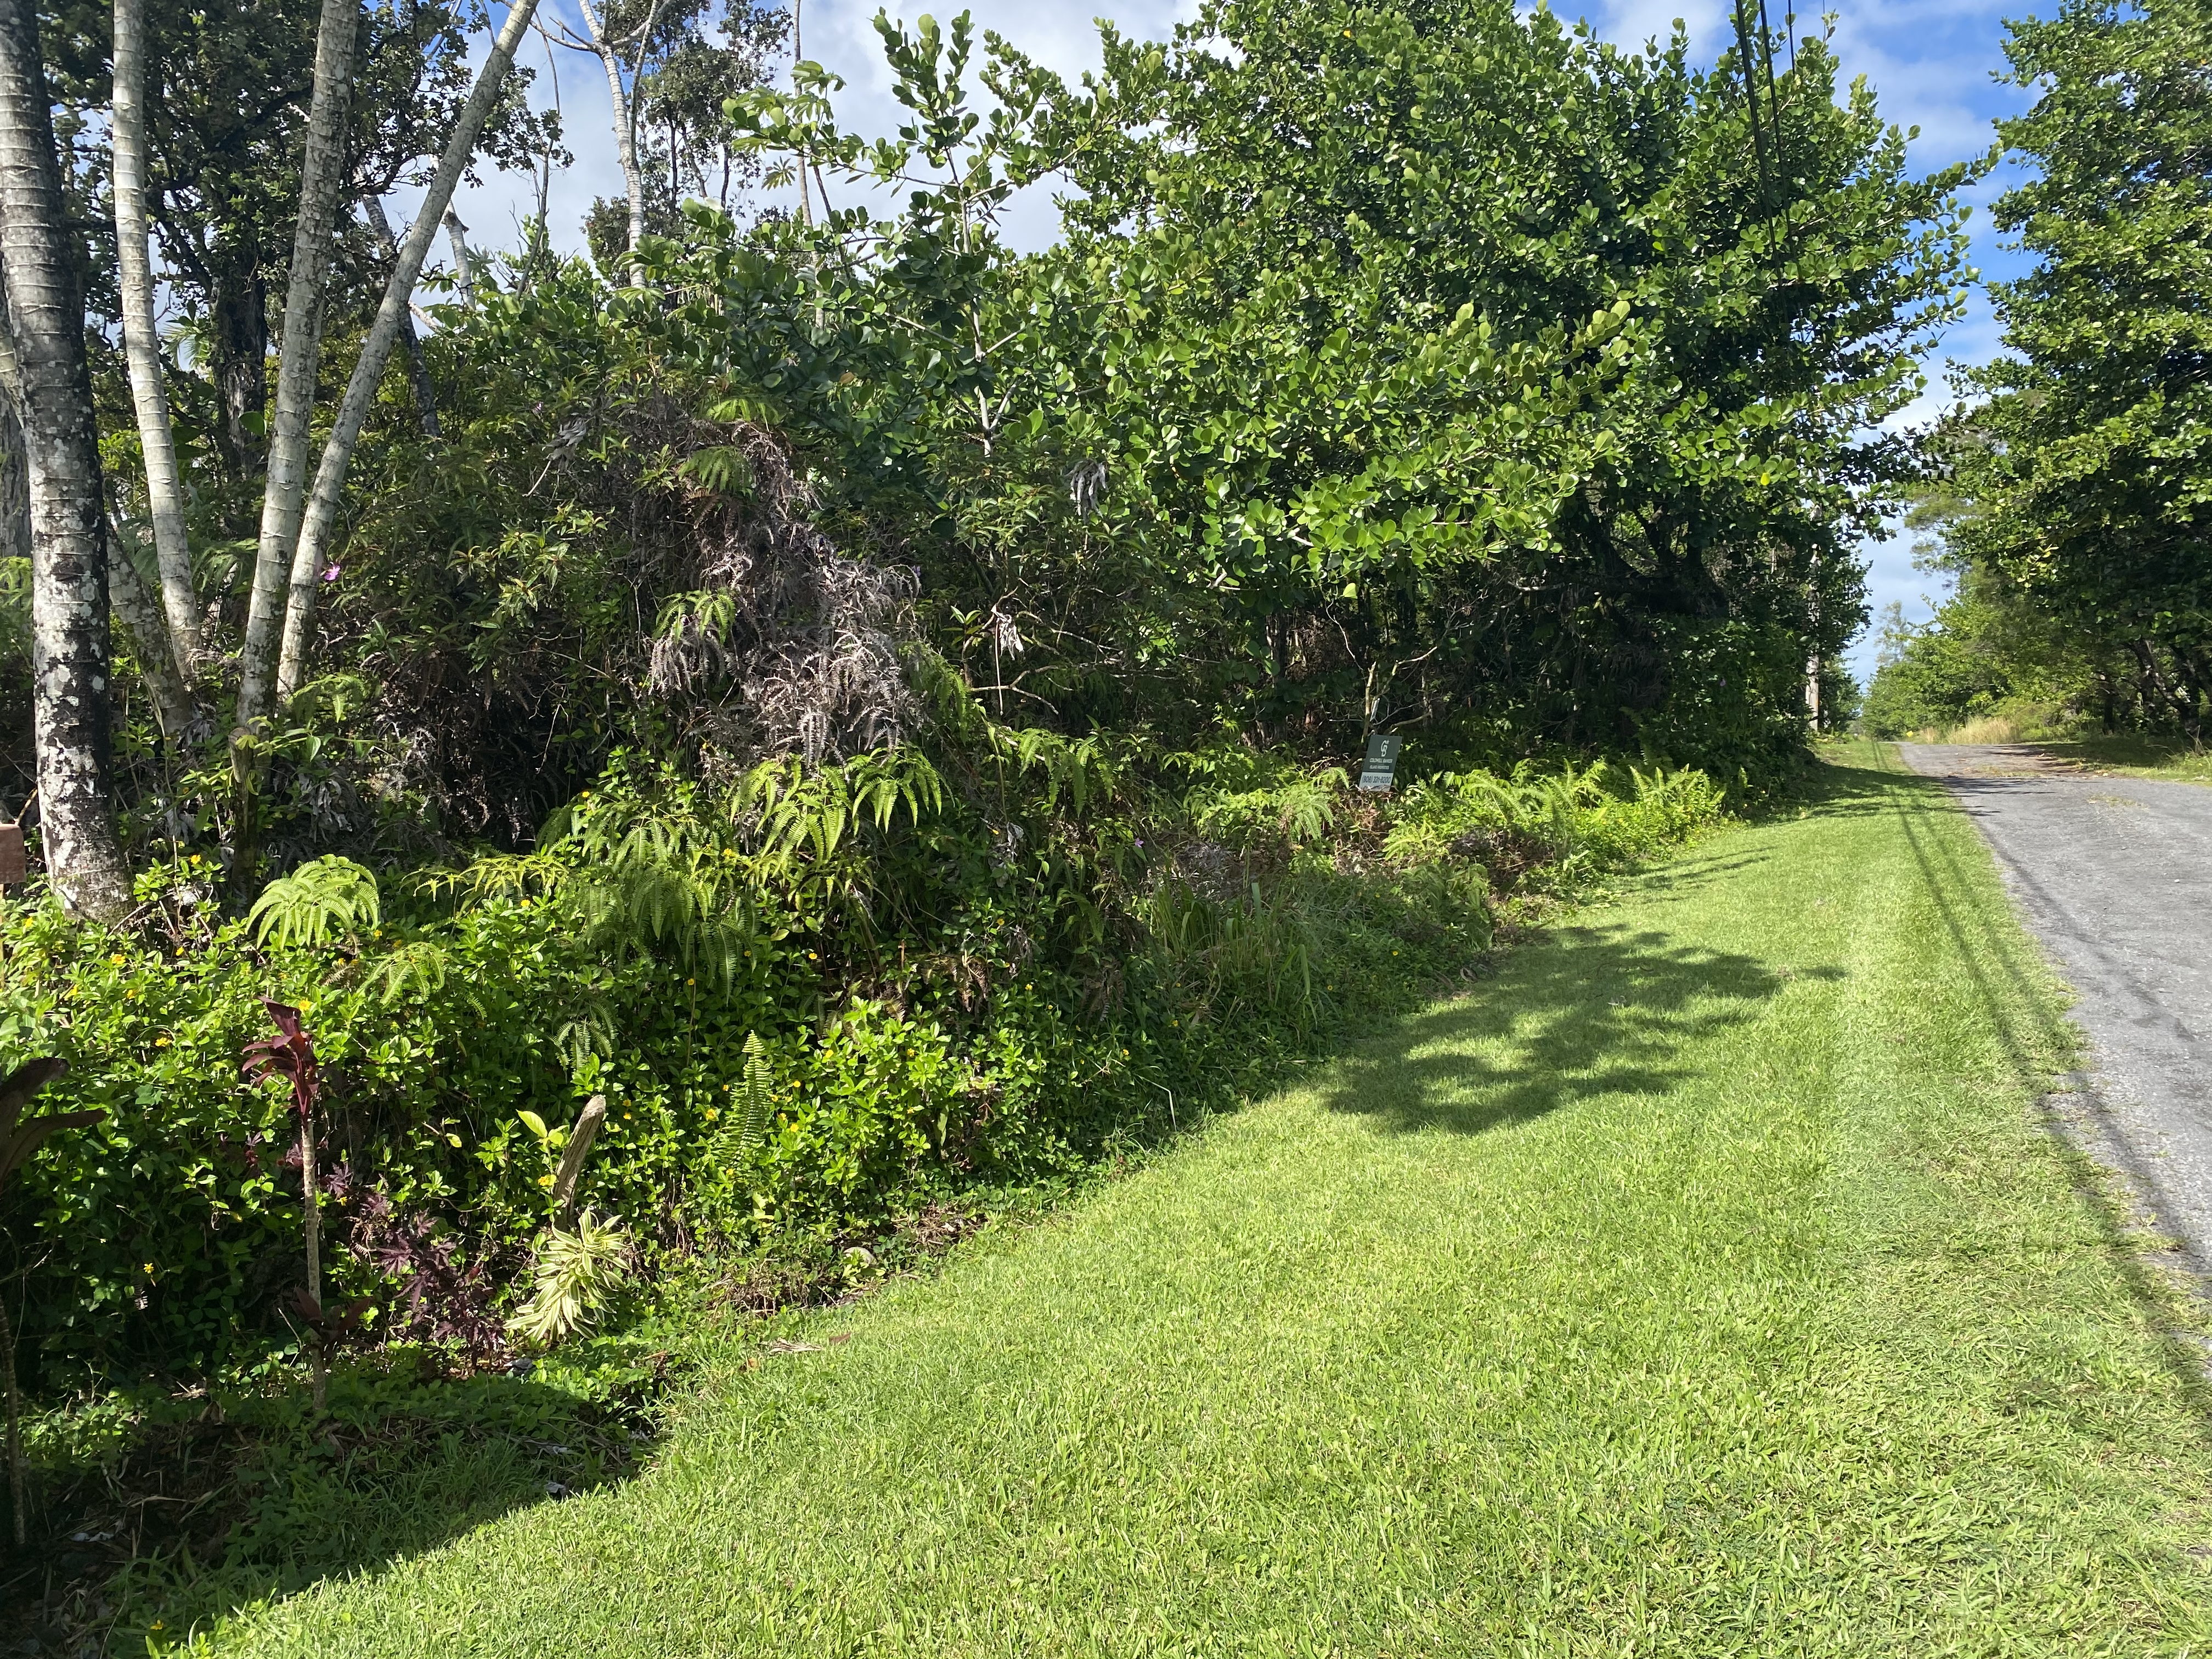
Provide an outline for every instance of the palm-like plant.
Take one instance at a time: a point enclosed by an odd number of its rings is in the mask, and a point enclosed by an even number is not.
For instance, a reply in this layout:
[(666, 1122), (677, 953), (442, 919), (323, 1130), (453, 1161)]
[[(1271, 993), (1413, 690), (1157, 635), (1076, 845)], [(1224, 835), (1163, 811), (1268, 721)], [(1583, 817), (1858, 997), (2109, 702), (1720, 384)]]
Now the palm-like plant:
[(250, 1081), (279, 1075), (289, 1081), (294, 1109), (298, 1118), (306, 1260), (305, 1304), (301, 1310), (313, 1330), (308, 1343), (313, 1403), (318, 1414), (325, 1407), (327, 1365), (324, 1350), (323, 1306), (319, 1267), (319, 1197), (316, 1150), (315, 1115), (322, 1085), (313, 1043), (299, 1009), (264, 997), (264, 1002), (278, 1030), (278, 1035), (249, 1044), (244, 1054), (244, 1073)]
[(537, 1251), (532, 1297), (509, 1322), (510, 1333), (532, 1346), (550, 1346), (570, 1334), (588, 1329), (629, 1268), (632, 1249), (630, 1238), (617, 1220), (604, 1220), (588, 1208), (582, 1212), (574, 1232), (550, 1226)]

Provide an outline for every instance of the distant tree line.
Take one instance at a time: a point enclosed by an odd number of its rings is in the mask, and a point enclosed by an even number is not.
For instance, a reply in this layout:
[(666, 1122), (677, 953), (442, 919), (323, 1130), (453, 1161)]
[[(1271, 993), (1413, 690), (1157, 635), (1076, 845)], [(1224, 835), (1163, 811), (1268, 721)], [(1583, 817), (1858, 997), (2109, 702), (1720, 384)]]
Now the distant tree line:
[(2008, 706), (2109, 730), (2177, 733), (2201, 744), (2212, 688), (2212, 329), (2208, 320), (2212, 238), (2212, 102), (2204, 68), (2212, 52), (2212, 14), (2197, 0), (2073, 0), (2051, 17), (2009, 24), (2011, 79), (2039, 94), (2027, 115), (1998, 124), (2004, 145), (2032, 175), (1998, 198), (1995, 219), (2037, 263), (2027, 276), (1992, 286), (2006, 355), (1960, 380), (1970, 401), (1935, 434), (1933, 453), (1944, 482), (1923, 516), (1937, 535), (1930, 556), (1956, 579), (1956, 594), (1924, 629), (1896, 628), (1869, 698), (1869, 718), (1885, 733), (1954, 723)]

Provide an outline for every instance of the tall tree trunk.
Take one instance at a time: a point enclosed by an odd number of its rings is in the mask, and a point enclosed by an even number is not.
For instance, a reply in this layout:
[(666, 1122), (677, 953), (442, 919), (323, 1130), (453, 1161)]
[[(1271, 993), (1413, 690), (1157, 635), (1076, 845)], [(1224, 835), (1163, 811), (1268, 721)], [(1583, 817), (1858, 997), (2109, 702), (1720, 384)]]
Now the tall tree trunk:
[(192, 580), (179, 476), (156, 332), (145, 193), (145, 149), (143, 0), (114, 0), (113, 94), (112, 131), (114, 200), (125, 354), (144, 462), (167, 640), (179, 678), (186, 684), (195, 677), (201, 648), (199, 607)]
[[(433, 389), (419, 336), (415, 328), (410, 309), (401, 315), (398, 332), (407, 359), (409, 376), (422, 431), (428, 436), (437, 437), (441, 432)], [(398, 249), (380, 198), (370, 195), (363, 204), (364, 216), (372, 231), (380, 256), (389, 264), (397, 265)]]
[(0, 0), (0, 273), (4, 273), (7, 319), (21, 380), (32, 523), (33, 724), (44, 854), (52, 888), (71, 912), (103, 919), (120, 915), (131, 903), (131, 880), (112, 819), (109, 770), (107, 608), (104, 511), (76, 260), (68, 232), (33, 0)]
[(292, 562), (276, 690), (289, 697), (302, 682), (308, 659), (322, 564), (335, 523), (345, 478), (363, 422), (408, 309), (434, 233), (465, 168), (536, 9), (537, 0), (515, 0), (451, 134), (426, 196), (392, 271), (378, 314), (365, 340), (323, 453)]
[(641, 287), (645, 282), (642, 264), (635, 258), (644, 231), (643, 181), (636, 155), (635, 110), (623, 81), (621, 60), (603, 30), (599, 16), (590, 0), (578, 0), (593, 47), (603, 64), (609, 82), (618, 161), (626, 179), (629, 219), (627, 251), (631, 254), (631, 282)]
[(285, 599), (285, 580), (299, 535), (317, 368), (319, 365), (326, 270), (344, 174), (343, 149), (361, 0), (324, 0), (319, 25), (308, 129), (301, 171), (301, 206), (294, 239), (259, 539), (243, 648), (235, 723), (242, 732), (267, 712)]

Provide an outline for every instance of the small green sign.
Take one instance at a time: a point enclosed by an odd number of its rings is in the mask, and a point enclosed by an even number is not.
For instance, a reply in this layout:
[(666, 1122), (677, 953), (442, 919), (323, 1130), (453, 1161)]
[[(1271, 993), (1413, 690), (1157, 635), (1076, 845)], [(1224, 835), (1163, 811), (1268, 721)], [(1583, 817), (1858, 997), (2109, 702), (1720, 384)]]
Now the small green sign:
[(1388, 792), (1392, 788), (1396, 761), (1403, 742), (1401, 736), (1376, 734), (1370, 736), (1358, 787), (1364, 792)]

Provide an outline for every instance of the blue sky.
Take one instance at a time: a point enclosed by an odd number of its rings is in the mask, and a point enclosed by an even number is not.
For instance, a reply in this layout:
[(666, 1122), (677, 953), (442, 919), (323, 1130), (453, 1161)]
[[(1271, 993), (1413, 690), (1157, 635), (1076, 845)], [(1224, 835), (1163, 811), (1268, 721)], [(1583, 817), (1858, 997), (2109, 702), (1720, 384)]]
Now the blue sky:
[[(2033, 1), (2008, 9), (1980, 0), (1833, 0), (1834, 41), (1847, 74), (1867, 76), (1887, 118), (1919, 132), (1910, 150), (1914, 163), (1927, 170), (1984, 152), (1992, 140), (1992, 120), (2025, 107), (2020, 89), (1996, 84), (1992, 74), (2002, 67), (2002, 16), (2034, 11)], [(1041, 61), (1070, 76), (1098, 63), (1094, 16), (1109, 15), (1129, 34), (1163, 36), (1195, 8), (1170, 0), (968, 0), (979, 30), (994, 29)], [(592, 198), (621, 193), (608, 123), (606, 84), (595, 61), (561, 53), (558, 92), (576, 165), (554, 181), (551, 216), (556, 240), (573, 247), (581, 240), (576, 227)], [(872, 21), (878, 0), (804, 0), (801, 23), (806, 55), (847, 79), (846, 123), (862, 131), (887, 131), (896, 118)], [(1678, 16), (1688, 25), (1694, 53), (1708, 61), (1727, 43), (1726, 0), (1616, 0), (1583, 7), (1565, 0), (1553, 9), (1588, 19), (1603, 36), (1631, 45), (1668, 32)], [(532, 190), (520, 177), (490, 177), (457, 204), (479, 243), (514, 246)], [(1978, 290), (1968, 316), (1953, 330), (1929, 369), (1929, 389), (1906, 419), (1927, 419), (1948, 401), (1946, 363), (1985, 362), (1997, 349), (1997, 329)], [(1932, 579), (1913, 570), (1903, 536), (1868, 548), (1874, 609), (1899, 599), (1912, 617), (1926, 617)], [(2020, 262), (1998, 247), (1987, 222), (1986, 204), (2008, 180), (2008, 166), (1971, 193), (1976, 264), (1990, 276), (2011, 275)], [(1053, 233), (1049, 201), (1028, 204), (1013, 228), (1024, 240), (1042, 240)], [(532, 101), (550, 103), (552, 84), (543, 44), (534, 40), (521, 60), (537, 68)], [(542, 0), (548, 15), (577, 23), (574, 0)], [(1872, 639), (1861, 641), (1852, 657), (1863, 676), (1872, 666)], [(1818, 33), (1820, 16), (1800, 14), (1797, 33)], [(949, 17), (960, 5), (907, 8), (909, 20), (926, 8)], [(1783, 4), (1768, 0), (1770, 21), (1782, 26)]]

